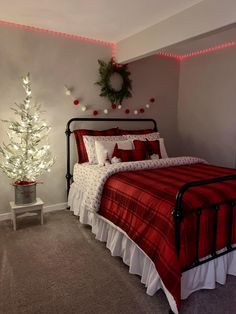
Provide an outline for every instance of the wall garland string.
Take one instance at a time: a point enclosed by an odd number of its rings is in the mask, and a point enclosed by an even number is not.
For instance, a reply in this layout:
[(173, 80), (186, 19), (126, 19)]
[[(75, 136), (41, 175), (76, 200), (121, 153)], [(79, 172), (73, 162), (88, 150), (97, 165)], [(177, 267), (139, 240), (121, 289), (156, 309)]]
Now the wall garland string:
[[(113, 111), (117, 109), (122, 110), (122, 103), (124, 99), (132, 97), (132, 81), (130, 78), (130, 74), (131, 74), (128, 70), (128, 65), (126, 64), (124, 65), (116, 63), (112, 57), (108, 63), (102, 60), (98, 60), (99, 68), (99, 72), (100, 78), (95, 84), (100, 86), (100, 96), (108, 98), (111, 104), (110, 109), (106, 108), (101, 110), (87, 104), (82, 104), (80, 98), (72, 96), (75, 87), (69, 87), (66, 85), (64, 85), (65, 95), (73, 97), (73, 102), (74, 106), (79, 106), (82, 112), (88, 111), (94, 116), (100, 115), (102, 112), (106, 115)], [(148, 103), (137, 109), (133, 110), (133, 114), (136, 115), (145, 113), (145, 110), (149, 109), (151, 104), (152, 104), (156, 101), (154, 97), (150, 97)], [(114, 76), (118, 77), (119, 84), (118, 88), (114, 86), (114, 82), (117, 83), (114, 79), (113, 81)], [(131, 114), (132, 112), (130, 109), (126, 108), (123, 111), (124, 114)]]

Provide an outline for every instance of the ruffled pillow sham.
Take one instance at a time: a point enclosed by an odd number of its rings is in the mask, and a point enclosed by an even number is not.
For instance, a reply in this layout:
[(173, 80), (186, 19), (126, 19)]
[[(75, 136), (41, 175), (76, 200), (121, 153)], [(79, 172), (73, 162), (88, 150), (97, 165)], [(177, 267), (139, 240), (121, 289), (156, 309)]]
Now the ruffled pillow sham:
[(90, 164), (98, 164), (98, 160), (95, 147), (95, 141), (112, 142), (114, 142), (114, 147), (115, 145), (115, 143), (126, 140), (126, 138), (122, 136), (83, 136), (83, 139), (85, 147), (87, 152), (88, 160)]
[(74, 130), (73, 132), (77, 146), (78, 158), (78, 162), (81, 163), (88, 162), (88, 157), (86, 149), (83, 138), (83, 136), (114, 136), (119, 135), (119, 133), (118, 128), (110, 128), (112, 129), (102, 130), (103, 131), (97, 130), (82, 129)]

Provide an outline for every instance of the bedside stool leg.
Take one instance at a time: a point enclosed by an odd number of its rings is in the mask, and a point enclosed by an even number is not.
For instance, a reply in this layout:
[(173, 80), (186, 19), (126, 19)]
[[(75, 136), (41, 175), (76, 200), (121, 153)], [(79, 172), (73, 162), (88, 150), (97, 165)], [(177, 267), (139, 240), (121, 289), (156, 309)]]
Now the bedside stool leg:
[(43, 225), (43, 209), (41, 209), (41, 225)]
[(16, 231), (16, 215), (14, 210), (12, 213), (12, 220), (13, 226), (13, 230)]

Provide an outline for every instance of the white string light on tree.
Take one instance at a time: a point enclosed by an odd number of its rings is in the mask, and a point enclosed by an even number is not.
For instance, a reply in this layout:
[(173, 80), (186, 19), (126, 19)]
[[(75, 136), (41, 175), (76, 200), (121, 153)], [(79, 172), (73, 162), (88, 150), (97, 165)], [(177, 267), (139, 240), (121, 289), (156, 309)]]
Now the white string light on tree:
[(11, 108), (19, 119), (13, 121), (1, 120), (9, 124), (7, 133), (9, 138), (10, 143), (6, 145), (4, 142), (0, 150), (1, 157), (0, 162), (0, 167), (7, 176), (15, 182), (22, 181), (34, 181), (42, 174), (46, 171), (50, 171), (51, 166), (54, 164), (55, 160), (50, 151), (50, 147), (47, 142), (47, 138), (50, 128), (44, 120), (40, 119), (41, 110), (41, 106), (36, 104), (32, 104), (32, 95), (29, 72), (25, 77), (22, 78), (23, 83), (23, 87), (26, 93), (26, 97), (22, 103), (15, 105), (15, 108)]

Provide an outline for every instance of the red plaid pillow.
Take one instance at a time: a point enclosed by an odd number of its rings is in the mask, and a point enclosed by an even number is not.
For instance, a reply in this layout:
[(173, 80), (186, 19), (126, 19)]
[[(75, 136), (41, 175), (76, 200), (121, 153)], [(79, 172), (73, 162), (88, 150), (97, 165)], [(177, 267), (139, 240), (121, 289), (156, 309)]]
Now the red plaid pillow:
[(127, 130), (119, 129), (118, 127), (119, 135), (139, 135), (152, 133), (155, 131), (152, 129), (148, 129), (132, 130)]
[(135, 161), (145, 160), (146, 154), (146, 152), (140, 149), (128, 150), (120, 149), (118, 148), (118, 144), (116, 144), (114, 150), (112, 157), (115, 157), (120, 158), (122, 162)]
[(135, 148), (136, 149), (145, 151), (148, 158), (153, 154), (158, 154), (160, 159), (161, 158), (162, 158), (160, 150), (160, 142), (158, 140), (152, 141), (147, 140), (145, 141), (135, 140), (133, 141)]
[(95, 136), (110, 136), (119, 135), (118, 130), (118, 128), (113, 128), (109, 129), (101, 131), (94, 130), (82, 129), (75, 130), (73, 131), (75, 138), (77, 146), (78, 158), (78, 162), (80, 163), (87, 162), (88, 160), (88, 158), (86, 150), (84, 143), (83, 138), (84, 135)]

